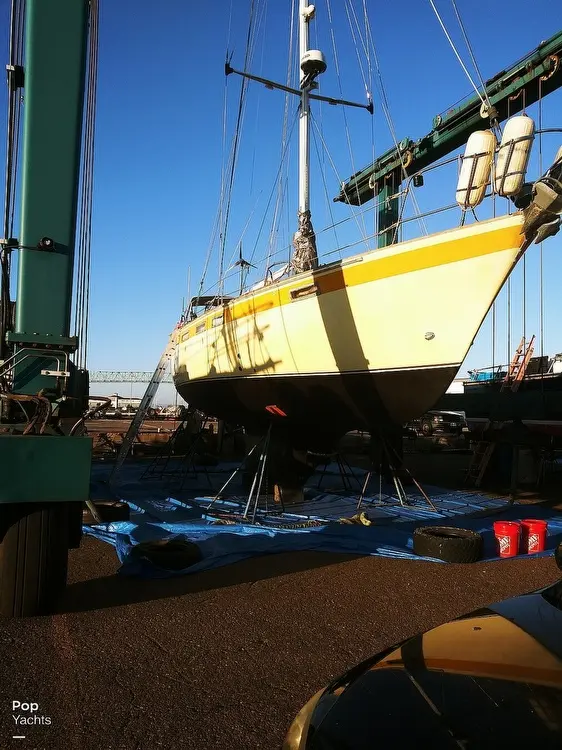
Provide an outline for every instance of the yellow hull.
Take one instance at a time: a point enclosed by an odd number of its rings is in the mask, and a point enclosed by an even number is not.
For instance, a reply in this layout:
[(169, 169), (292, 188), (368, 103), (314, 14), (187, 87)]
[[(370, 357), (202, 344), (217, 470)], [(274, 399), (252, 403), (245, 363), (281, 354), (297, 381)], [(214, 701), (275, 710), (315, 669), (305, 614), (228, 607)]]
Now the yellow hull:
[[(245, 381), (246, 392), (251, 387), (247, 381), (314, 379), (315, 383), (356, 375), (385, 374), (385, 385), (377, 384), (378, 395), (390, 421), (400, 423), (432, 406), (444, 391), (464, 359), (487, 312), (520, 255), (523, 242), (521, 213), (475, 224), (356, 256), (285, 280), (240, 297), (186, 324), (180, 329), (174, 367), (176, 388), (197, 407), (197, 393), (205, 391), (204, 404), (213, 410), (211, 385), (228, 385), (232, 397), (235, 381)], [(393, 374), (421, 370), (442, 371), (437, 388), (425, 387), (426, 393), (408, 393), (408, 380), (402, 379), (401, 394), (393, 393)], [(247, 404), (239, 408), (264, 411), (264, 404)]]

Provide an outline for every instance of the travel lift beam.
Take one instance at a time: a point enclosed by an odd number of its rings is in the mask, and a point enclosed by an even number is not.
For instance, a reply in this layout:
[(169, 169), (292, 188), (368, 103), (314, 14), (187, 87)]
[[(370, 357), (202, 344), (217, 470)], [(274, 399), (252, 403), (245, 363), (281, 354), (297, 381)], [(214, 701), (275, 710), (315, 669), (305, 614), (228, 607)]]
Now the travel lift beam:
[[(88, 397), (87, 373), (76, 369), (69, 357), (78, 349), (78, 338), (70, 336), (74, 257), (85, 89), (89, 9), (89, 0), (25, 0), (25, 63), (17, 84), (25, 91), (21, 169), (21, 233), (18, 239), (4, 238), (2, 251), (18, 249), (18, 275), (15, 326), (9, 325), (6, 337), (10, 357), (1, 365), (2, 407), (0, 449), (0, 616), (25, 616), (48, 612), (65, 585), (68, 548), (78, 546), (81, 534), (82, 509), (89, 496), (92, 439), (74, 434), (79, 429)], [(27, 412), (28, 424), (21, 424), (22, 407)]]
[[(357, 206), (365, 203), (377, 196), (378, 202), (379, 235), (378, 246), (383, 247), (393, 243), (399, 215), (399, 194), (401, 183), (466, 143), (470, 134), (483, 128), (485, 120), (495, 119), (500, 122), (562, 87), (562, 30), (509, 68), (499, 73), (486, 83), (486, 106), (476, 94), (444, 114), (435, 116), (432, 131), (414, 143), (406, 137), (394, 148), (389, 149), (371, 165), (358, 172), (342, 185), (339, 195), (333, 200)], [(488, 101), (494, 111), (489, 112)]]

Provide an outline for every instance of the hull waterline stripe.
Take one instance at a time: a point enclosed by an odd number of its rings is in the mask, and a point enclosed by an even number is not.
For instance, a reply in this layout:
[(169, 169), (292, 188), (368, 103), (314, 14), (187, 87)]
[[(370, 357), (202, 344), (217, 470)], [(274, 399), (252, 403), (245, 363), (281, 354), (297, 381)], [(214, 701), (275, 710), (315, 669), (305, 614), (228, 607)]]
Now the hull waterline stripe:
[[(190, 323), (182, 329), (181, 340), (196, 335), (196, 329), (205, 323), (207, 328), (212, 327), (213, 318), (224, 315), (224, 322), (228, 323), (287, 304), (298, 304), (298, 298), (294, 299), (290, 293), (314, 283), (319, 295), (367, 283), (475, 258), (520, 247), (525, 239), (521, 232), (523, 218), (514, 214), (513, 219), (506, 227), (504, 219), (491, 221), (501, 221), (505, 224), (498, 228), (491, 227), (486, 232), (472, 224), (468, 229), (472, 229), (468, 236), (430, 241), (414, 249), (382, 256), (378, 250), (370, 257), (363, 255), (356, 263), (319, 270), (313, 274), (305, 274), (272, 286), (266, 291), (261, 290), (255, 294), (226, 305), (222, 308), (216, 308)], [(446, 238), (447, 232), (436, 236)]]

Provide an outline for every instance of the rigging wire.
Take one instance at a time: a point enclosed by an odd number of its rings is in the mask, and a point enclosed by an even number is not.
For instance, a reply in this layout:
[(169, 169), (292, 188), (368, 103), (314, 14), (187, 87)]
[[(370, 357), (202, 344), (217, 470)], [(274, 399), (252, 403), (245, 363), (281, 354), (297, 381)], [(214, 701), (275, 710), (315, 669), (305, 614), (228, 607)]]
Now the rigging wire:
[[(258, 136), (258, 128), (261, 97), (257, 99), (255, 111), (255, 128), (253, 142), (253, 148), (250, 172), (250, 186), (249, 191), (251, 195), (253, 191), (254, 175), (256, 152), (256, 145), (259, 141)], [(253, 36), (252, 45), (255, 39), (258, 35), (259, 31), (265, 23), (267, 7), (265, 2), (261, 7), (261, 15), (258, 14), (258, 19), (255, 25), (255, 32)], [(263, 64), (265, 53), (265, 36), (261, 33), (261, 59), (257, 74), (261, 76), (263, 72)], [(250, 62), (252, 57), (251, 55)]]
[[(334, 219), (332, 207), (332, 201), (330, 198), (324, 170), (321, 170), (322, 180), (327, 207), (333, 229), (336, 246), (339, 248), (338, 234), (334, 223)], [(319, 150), (318, 142), (315, 134), (313, 130), (313, 141), (317, 158), (319, 163), (321, 162), (321, 155)]]
[[(320, 130), (315, 118), (311, 112), (310, 119), (318, 133), (319, 138), (323, 146), (331, 166), (337, 179), (339, 184), (343, 184), (343, 181), (332, 158), (327, 145)], [(353, 211), (352, 215), (362, 235), (362, 241), (367, 242), (369, 238), (361, 225), (360, 220), (362, 217), (364, 212)]]
[[(371, 50), (368, 44), (366, 46), (366, 51), (368, 74), (368, 85), (372, 101), (373, 83), (373, 72), (371, 60)], [(374, 164), (376, 159), (375, 138), (375, 119), (373, 115), (371, 118), (371, 132), (372, 162)], [(367, 10), (366, 0), (363, 0), (363, 13), (364, 17), (365, 39), (368, 39), (369, 18)], [(378, 231), (378, 211), (374, 211), (373, 216), (374, 220), (373, 229), (375, 233)]]
[[(280, 177), (277, 186), (277, 195), (269, 238), (266, 266), (268, 268), (272, 252), (275, 250), (285, 195), (285, 189), (284, 180)], [(295, 38), (296, 16), (296, 2), (291, 3), (291, 16), (289, 22), (289, 49), (287, 65), (286, 85), (290, 87), (293, 67), (293, 59), (295, 51)], [(285, 152), (287, 137), (291, 94), (285, 93), (281, 145), (281, 154)], [(287, 178), (288, 180), (289, 161), (287, 159)]]
[(297, 107), (285, 146), (285, 148), (281, 156), (281, 161), (275, 177), (273, 186), (269, 195), (262, 221), (259, 228), (258, 232), (250, 258), (250, 262), (253, 262), (257, 246), (259, 242), (272, 199), (281, 176), (283, 168), (293, 132), (298, 119), (299, 111)]
[(79, 341), (79, 347), (76, 353), (76, 364), (78, 368), (86, 369), (87, 361), (89, 326), (91, 273), (91, 248), (93, 192), (95, 131), (99, 38), (99, 11), (98, 0), (90, 0), (89, 13), (89, 30), (87, 64), (86, 102), (84, 118), (84, 135), (82, 148), (83, 160), (80, 191), (79, 226), (77, 233), (79, 237), (76, 262), (77, 268), (76, 286), (77, 290), (74, 313), (75, 331)]
[[(400, 161), (403, 179), (408, 178), (405, 162), (404, 155), (399, 147), (399, 143), (391, 113), (388, 99), (377, 52), (370, 23), (368, 23), (367, 29), (368, 37), (365, 41), (365, 45), (371, 48), (375, 65), (377, 82), (381, 99), (381, 105), (393, 142), (395, 149)], [(422, 232), (426, 235), (429, 233), (421, 212), (418, 201), (413, 191), (410, 194), (415, 214)]]
[[(340, 68), (332, 16), (331, 2), (328, 0), (327, 7), (334, 61), (339, 90), (340, 96), (342, 99), (344, 94), (342, 85)], [(367, 84), (355, 34), (351, 19), (350, 13), (347, 0), (346, 1), (345, 8), (350, 30), (352, 37), (361, 74), (365, 88), (367, 90)], [(346, 108), (342, 106), (342, 114), (352, 169), (352, 173), (356, 173), (353, 151), (346, 110)], [(364, 218), (362, 218), (361, 224), (357, 224), (365, 240), (367, 232)], [(358, 187), (356, 185), (358, 194)]]
[(492, 107), (487, 91), (487, 89), (479, 68), (473, 49), (468, 37), (455, 0), (451, 0), (453, 8), (467, 48), (474, 68), (478, 77), (483, 92), (483, 96), (490, 110)]
[[(365, 241), (361, 238), (338, 248), (321, 254), (321, 258), (328, 258), (335, 254), (361, 244)], [(444, 207), (427, 211), (421, 216), (427, 217), (448, 211), (458, 211), (458, 203), (455, 202)], [(325, 227), (317, 233), (317, 237), (348, 221), (353, 220), (353, 217), (347, 217), (335, 223), (331, 226)], [(290, 252), (292, 245), (288, 242), (276, 255), (284, 251)], [(206, 290), (205, 294), (210, 294), (219, 285), (216, 281), (211, 287)], [(413, 221), (417, 221), (419, 217), (413, 216), (402, 220), (404, 224)], [(374, 239), (379, 235), (374, 233), (365, 238), (368, 240)], [(400, 198), (403, 193), (398, 193), (390, 198)], [(265, 260), (265, 256), (263, 258), (256, 260), (256, 265)], [(225, 273), (225, 280), (231, 278), (233, 274), (228, 275)], [(393, 225), (384, 231), (393, 230), (396, 225)], [(273, 265), (281, 265), (281, 263), (276, 263)], [(373, 210), (370, 208), (364, 210)]]
[[(248, 80), (244, 78), (241, 84), (235, 130), (234, 135), (232, 157), (228, 178), (228, 182), (225, 213), (224, 214), (224, 221), (221, 228), (221, 244), (219, 254), (219, 280), (222, 279), (224, 271), (224, 259), (230, 214), (232, 202), (232, 191), (233, 187), (240, 141), (240, 134), (243, 116), (244, 106), (248, 84)], [(255, 17), (255, 0), (251, 0), (244, 63), (244, 70), (247, 70), (249, 65)]]
[(456, 47), (454, 42), (449, 34), (440, 14), (435, 5), (434, 0), (428, 0), (444, 33), (457, 59), (473, 88), (483, 104), (487, 103), (480, 92), (463, 61)]
[[(216, 239), (220, 229), (224, 199), (225, 190), (226, 172), (229, 164), (231, 156), (226, 161), (226, 155), (228, 100), (228, 91), (227, 78), (225, 75), (224, 82), (222, 117), (221, 165), (219, 196), (216, 215), (212, 226), (210, 239), (205, 256), (203, 267), (198, 290), (197, 296), (202, 296), (203, 288), (208, 271)], [(230, 0), (226, 49), (226, 61), (230, 63), (233, 53), (230, 49), (234, 0)]]
[[(539, 320), (540, 342), (540, 353), (541, 359), (544, 355), (544, 304), (543, 287), (544, 283), (543, 268), (543, 263), (544, 259), (543, 252), (543, 242), (541, 242), (539, 248)], [(539, 174), (543, 175), (543, 141), (542, 137), (543, 123), (542, 90), (543, 77), (541, 76), (538, 83), (538, 118), (539, 140)], [(542, 366), (540, 371), (543, 372)]]
[[(226, 175), (231, 156), (226, 160), (226, 156), (228, 97), (227, 77), (225, 75), (224, 84), (222, 129), (221, 160), (221, 171), (219, 193), (219, 198), (216, 215), (212, 227), (211, 234), (205, 258), (198, 291), (198, 296), (202, 295), (204, 285), (208, 271), (216, 239), (220, 231), (225, 191)], [(227, 53), (227, 62), (230, 62), (232, 54)], [(229, 36), (227, 50), (230, 43), (230, 18), (229, 25)], [(231, 3), (231, 12), (232, 10), (232, 1)]]
[[(23, 70), (25, 0), (12, 0), (10, 20), (9, 71), (8, 111), (7, 120), (3, 236), (7, 240), (14, 237), (14, 224), (18, 170), (19, 142), (21, 127), (21, 110), (22, 100), (21, 87), (22, 81), (18, 79), (20, 70)], [(11, 249), (3, 247), (0, 256), (0, 357), (5, 358), (7, 352), (6, 333), (12, 326), (12, 306), (10, 298)]]

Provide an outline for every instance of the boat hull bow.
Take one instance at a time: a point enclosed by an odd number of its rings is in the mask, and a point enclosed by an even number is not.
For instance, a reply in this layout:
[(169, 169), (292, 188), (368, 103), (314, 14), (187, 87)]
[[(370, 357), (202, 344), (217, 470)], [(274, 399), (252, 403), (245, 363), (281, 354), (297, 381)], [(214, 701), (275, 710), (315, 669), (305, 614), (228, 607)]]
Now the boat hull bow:
[(303, 434), (324, 431), (333, 433), (400, 425), (433, 407), (455, 377), (488, 311), (520, 255), (525, 237), (521, 234), (523, 218), (520, 214), (474, 224), (359, 256), (272, 284), (217, 307), (185, 325), (180, 331), (174, 366), (174, 383), (184, 400), (208, 414), (257, 429), (273, 421), (284, 420)]

